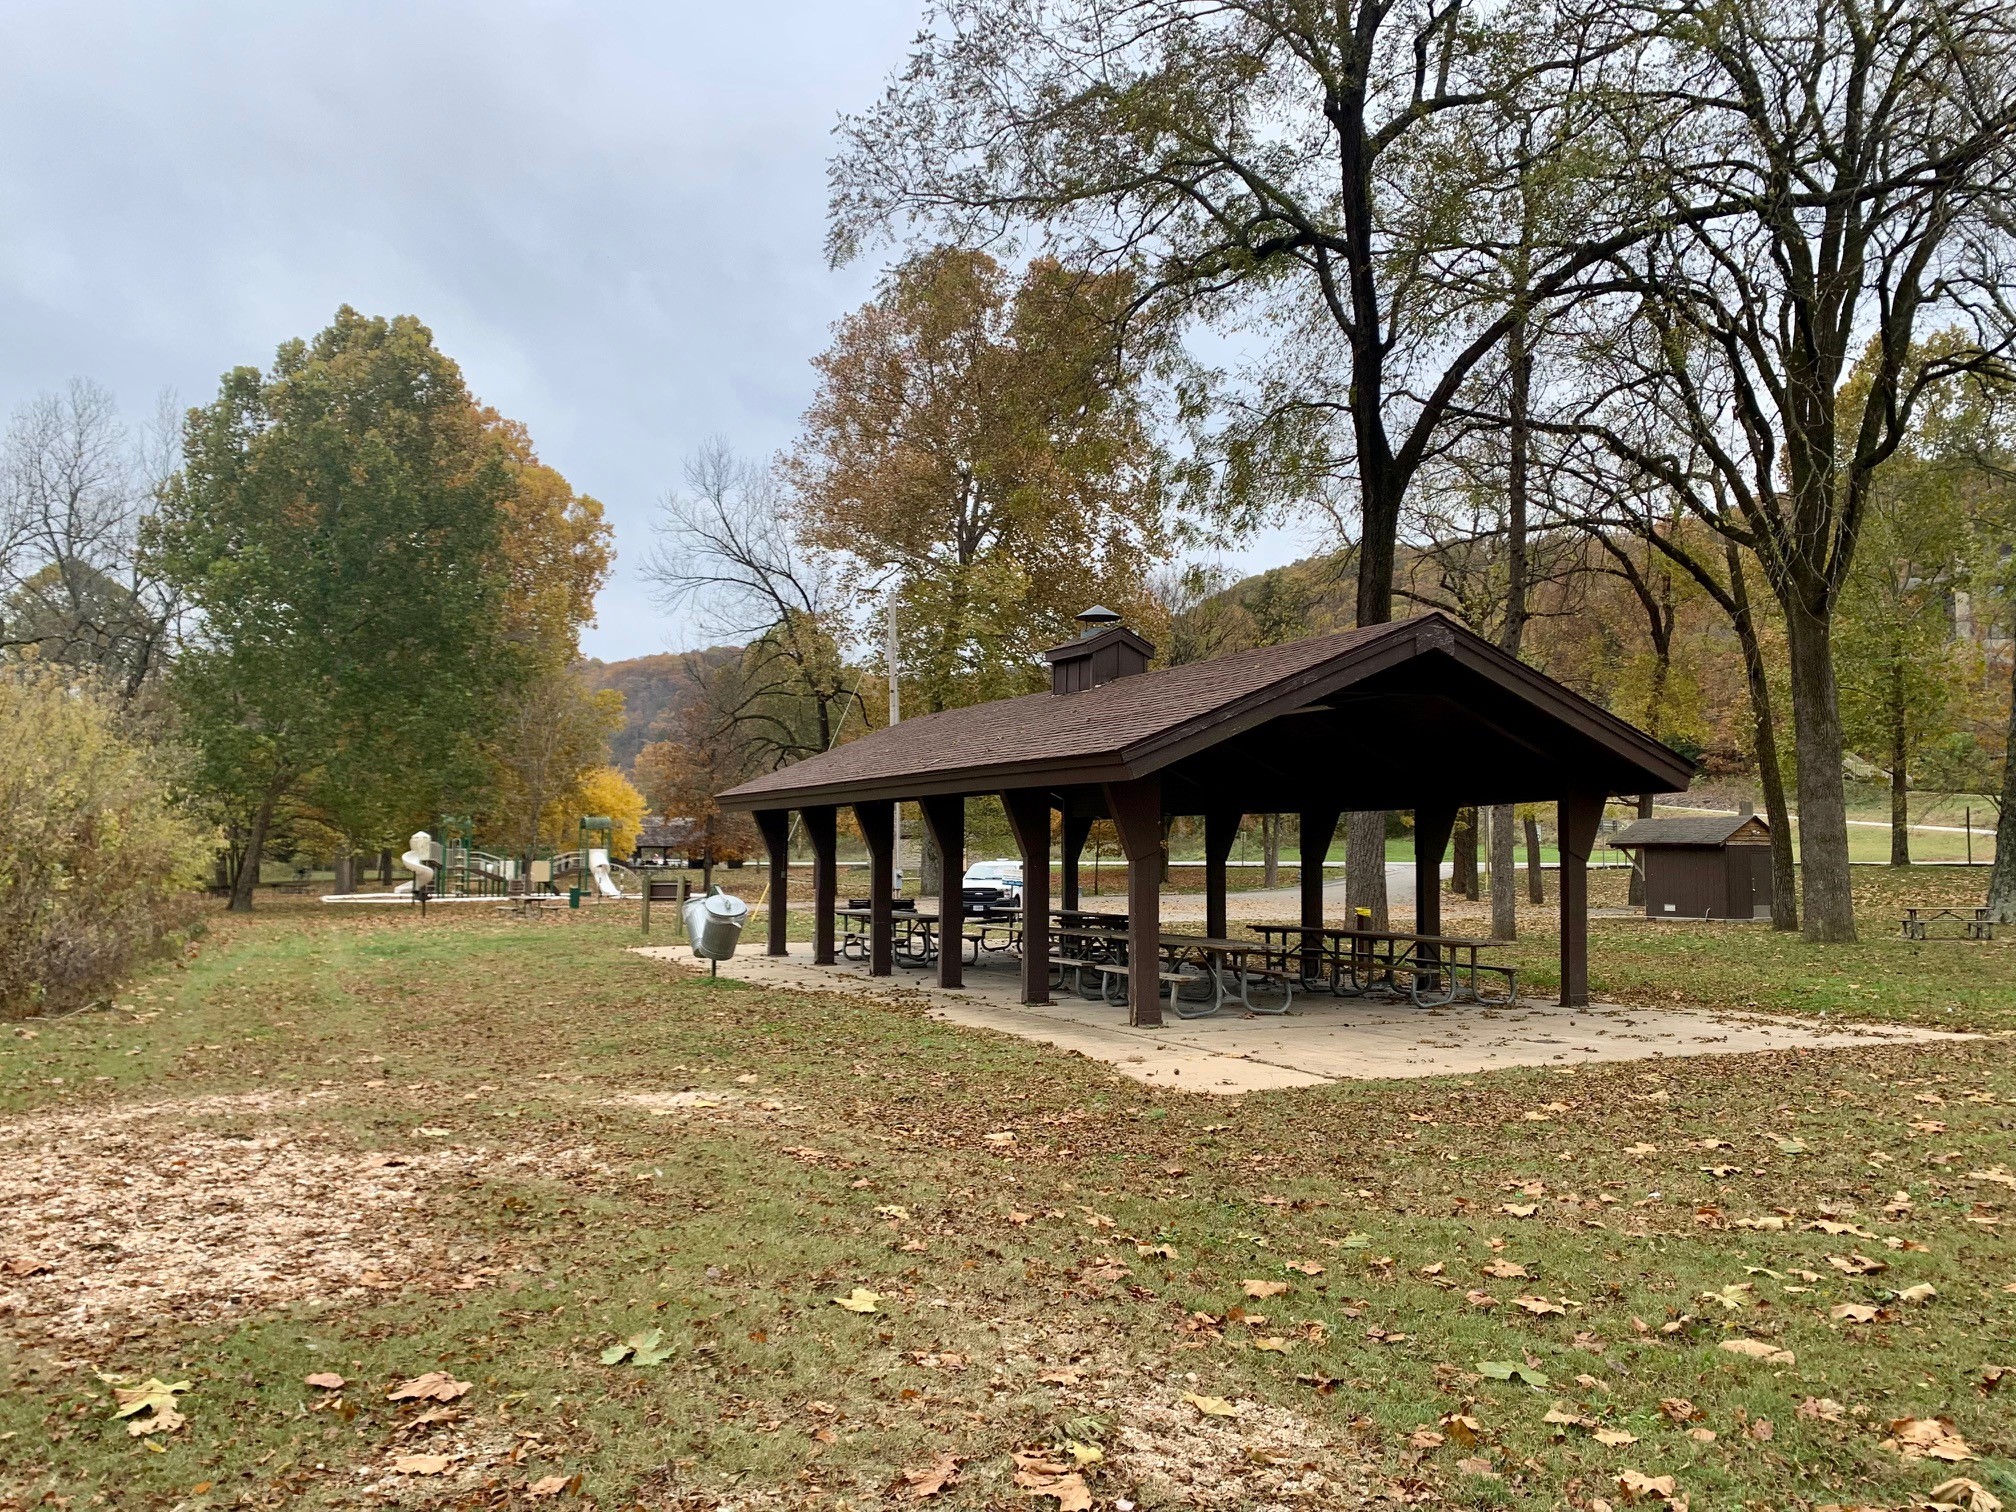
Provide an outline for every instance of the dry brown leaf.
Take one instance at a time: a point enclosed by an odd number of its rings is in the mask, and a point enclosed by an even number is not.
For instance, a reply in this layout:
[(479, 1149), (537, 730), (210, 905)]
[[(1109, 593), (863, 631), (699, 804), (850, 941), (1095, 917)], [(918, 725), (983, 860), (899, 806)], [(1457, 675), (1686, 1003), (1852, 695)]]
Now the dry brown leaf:
[(392, 1469), (397, 1473), (415, 1475), (437, 1475), (445, 1473), (449, 1469), (452, 1462), (449, 1456), (428, 1454), (397, 1456), (392, 1462)]
[(1608, 1428), (1599, 1428), (1594, 1431), (1593, 1436), (1597, 1442), (1610, 1447), (1620, 1447), (1638, 1442), (1637, 1435), (1625, 1430)]
[(1878, 1309), (1868, 1304), (1843, 1303), (1831, 1307), (1828, 1314), (1833, 1320), (1859, 1324), (1876, 1321)]
[(1883, 1447), (1894, 1450), (1907, 1459), (1932, 1458), (1950, 1462), (1960, 1462), (1974, 1457), (1970, 1448), (1958, 1434), (1949, 1420), (1930, 1418), (1901, 1418), (1888, 1423), (1892, 1437), (1883, 1441)]
[(1565, 1307), (1544, 1297), (1535, 1295), (1521, 1295), (1514, 1298), (1514, 1304), (1531, 1315), (1540, 1316), (1552, 1314), (1565, 1315), (1566, 1311)]
[(1677, 1488), (1675, 1478), (1670, 1475), (1651, 1477), (1630, 1468), (1618, 1473), (1615, 1483), (1627, 1504), (1674, 1500)]
[(1930, 1505), (1939, 1508), (1950, 1508), (1957, 1512), (2001, 1512), (2003, 1502), (1976, 1481), (1962, 1477), (1956, 1477), (1933, 1488), (1929, 1495)]
[(304, 1384), (324, 1390), (331, 1391), (341, 1390), (346, 1383), (341, 1375), (330, 1372), (320, 1372), (304, 1377)]
[(1483, 1274), (1501, 1279), (1515, 1279), (1528, 1278), (1528, 1272), (1522, 1264), (1503, 1259), (1493, 1259), (1482, 1267)]
[(1832, 1422), (1839, 1422), (1843, 1420), (1845, 1410), (1841, 1404), (1833, 1399), (1808, 1397), (1800, 1402), (1796, 1410), (1797, 1416), (1803, 1419)]
[(430, 1400), (444, 1402), (456, 1400), (472, 1389), (472, 1383), (456, 1380), (446, 1372), (432, 1371), (408, 1380), (393, 1388), (387, 1395), (389, 1400)]
[(1256, 1299), (1266, 1299), (1286, 1292), (1290, 1289), (1288, 1283), (1261, 1279), (1244, 1279), (1241, 1284), (1246, 1296)]
[(1479, 1290), (1472, 1290), (1466, 1294), (1466, 1300), (1471, 1306), (1487, 1310), (1499, 1305), (1498, 1299), (1490, 1294)]
[(534, 1498), (546, 1498), (560, 1495), (568, 1489), (570, 1482), (569, 1477), (558, 1475), (549, 1475), (531, 1483), (526, 1488), (527, 1494)]
[(1437, 1431), (1423, 1427), (1415, 1430), (1409, 1435), (1408, 1441), (1410, 1446), (1418, 1450), (1428, 1451), (1441, 1447), (1445, 1442), (1445, 1435)]
[(1660, 1412), (1676, 1424), (1683, 1424), (1692, 1420), (1701, 1415), (1699, 1411), (1690, 1400), (1679, 1398), (1663, 1398), (1660, 1403)]
[(957, 1481), (958, 1456), (946, 1451), (928, 1465), (903, 1469), (902, 1476), (907, 1495), (913, 1500), (921, 1500), (935, 1495)]
[(1221, 1417), (1237, 1417), (1239, 1409), (1226, 1398), (1203, 1395), (1187, 1391), (1182, 1394), (1182, 1401), (1196, 1408), (1203, 1415)]

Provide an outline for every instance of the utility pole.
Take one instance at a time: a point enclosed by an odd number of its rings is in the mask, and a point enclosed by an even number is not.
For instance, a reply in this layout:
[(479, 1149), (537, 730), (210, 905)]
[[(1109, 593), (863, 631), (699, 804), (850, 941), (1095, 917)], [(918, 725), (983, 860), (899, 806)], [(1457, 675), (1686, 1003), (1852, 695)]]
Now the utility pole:
[[(888, 722), (892, 727), (900, 722), (900, 706), (898, 662), (897, 612), (898, 588), (892, 585), (887, 594), (885, 613), (885, 655), (888, 685)], [(902, 846), (901, 802), (892, 805), (892, 865), (900, 878)]]

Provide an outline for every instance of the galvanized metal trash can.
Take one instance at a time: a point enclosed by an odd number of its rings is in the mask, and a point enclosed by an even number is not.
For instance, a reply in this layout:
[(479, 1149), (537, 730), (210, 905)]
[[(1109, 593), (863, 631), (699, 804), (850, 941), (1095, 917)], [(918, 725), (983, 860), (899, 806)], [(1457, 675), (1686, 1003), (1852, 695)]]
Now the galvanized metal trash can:
[(684, 907), (683, 918), (688, 941), (696, 956), (716, 961), (732, 958), (749, 913), (749, 905), (740, 898), (725, 893), (717, 886), (710, 889), (707, 895), (689, 900)]

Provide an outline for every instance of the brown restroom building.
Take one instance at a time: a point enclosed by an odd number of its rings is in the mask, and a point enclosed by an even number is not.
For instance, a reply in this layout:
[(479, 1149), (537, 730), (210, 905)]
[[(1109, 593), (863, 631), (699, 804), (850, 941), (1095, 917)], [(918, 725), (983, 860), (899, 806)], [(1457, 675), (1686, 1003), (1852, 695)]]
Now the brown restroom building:
[(1746, 919), (1769, 916), (1773, 873), (1769, 827), (1762, 818), (1752, 814), (1639, 819), (1615, 834), (1609, 842), (1618, 849), (1638, 852), (1643, 871), (1646, 914), (1649, 918)]

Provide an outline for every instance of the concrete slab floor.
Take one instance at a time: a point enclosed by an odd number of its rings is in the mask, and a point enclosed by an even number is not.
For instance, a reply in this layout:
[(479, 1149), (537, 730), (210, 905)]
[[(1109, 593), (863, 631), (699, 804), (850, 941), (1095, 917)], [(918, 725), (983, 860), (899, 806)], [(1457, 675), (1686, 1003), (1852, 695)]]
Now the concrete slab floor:
[[(1008, 957), (966, 968), (967, 987), (953, 992), (937, 987), (935, 968), (898, 968), (890, 978), (870, 979), (862, 962), (813, 966), (809, 944), (794, 944), (786, 957), (742, 953), (719, 967), (722, 975), (777, 989), (923, 1000), (933, 1020), (1000, 1032), (1084, 1054), (1148, 1085), (1223, 1095), (1361, 1079), (1400, 1079), (1539, 1066), (1975, 1038), (1970, 1035), (1886, 1023), (1824, 1028), (1816, 1021), (1753, 1013), (1602, 1005), (1570, 1010), (1541, 999), (1496, 1006), (1460, 1004), (1438, 1009), (1317, 994), (1298, 995), (1286, 1016), (1249, 1015), (1236, 1007), (1205, 1019), (1173, 1020), (1158, 1028), (1130, 1028), (1124, 1009), (1059, 991), (1052, 1005), (1021, 1004), (1018, 968)], [(705, 967), (684, 945), (636, 948), (637, 954)]]

